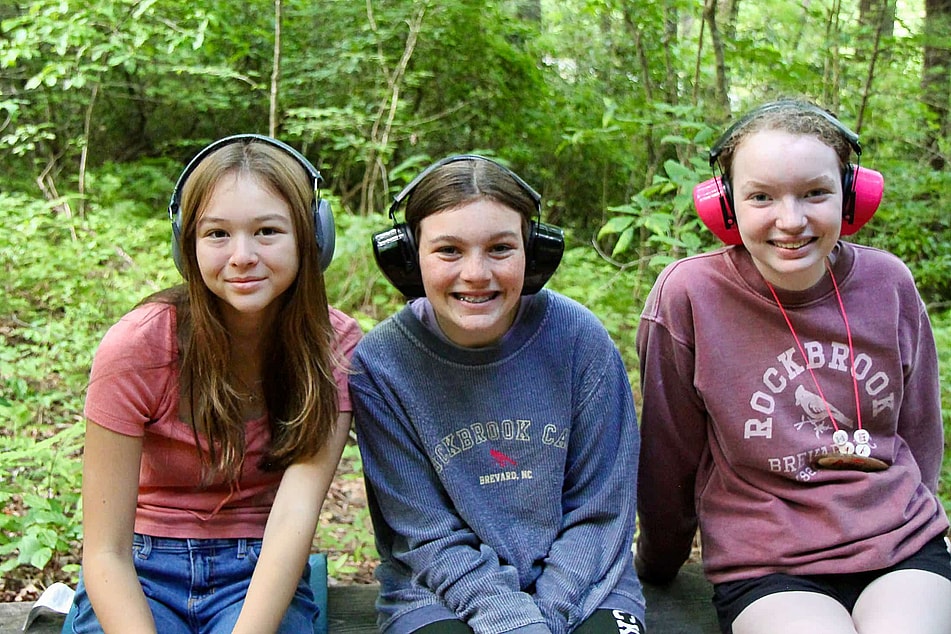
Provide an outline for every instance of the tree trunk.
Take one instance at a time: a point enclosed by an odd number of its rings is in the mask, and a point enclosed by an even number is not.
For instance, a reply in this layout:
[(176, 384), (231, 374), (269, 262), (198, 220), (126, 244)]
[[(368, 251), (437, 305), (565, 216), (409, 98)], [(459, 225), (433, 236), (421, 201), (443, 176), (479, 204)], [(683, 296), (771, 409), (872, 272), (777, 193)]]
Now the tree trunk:
[(276, 137), (278, 118), (278, 88), (280, 73), (281, 49), (282, 0), (274, 0), (274, 39), (273, 60), (270, 90), (269, 119), (269, 136)]
[(841, 78), (840, 51), (839, 43), (841, 30), (840, 31), (841, 5), (840, 0), (833, 0), (826, 26), (826, 43), (828, 50), (825, 60), (823, 78), (823, 87), (822, 103), (833, 111), (837, 111), (840, 101)]
[(665, 90), (665, 102), (671, 105), (679, 104), (679, 78), (677, 62), (673, 57), (673, 52), (678, 44), (679, 10), (674, 6), (666, 6), (664, 10), (665, 15), (664, 26)]
[(719, 13), (726, 16), (726, 22), (721, 24), (722, 37), (727, 41), (733, 41), (736, 37), (736, 24), (739, 11), (740, 0), (721, 0), (719, 9)]
[(730, 111), (729, 100), (729, 89), (724, 49), (717, 23), (717, 13), (718, 5), (716, 0), (705, 0), (703, 12), (703, 17), (708, 29), (715, 57), (716, 83), (715, 97), (718, 108), (723, 115), (727, 115)]
[[(872, 44), (867, 56), (868, 68), (862, 94), (861, 105), (857, 114), (855, 129), (856, 134), (861, 132), (863, 126), (864, 114), (870, 97), (872, 93), (872, 86), (875, 74), (875, 69), (877, 61), (882, 54), (883, 40), (894, 31), (894, 10), (888, 10), (889, 0), (881, 0), (879, 7), (869, 14), (877, 22), (869, 22), (868, 27), (861, 30), (862, 36), (872, 30)], [(861, 50), (864, 46), (860, 44), (857, 48)]]
[(859, 21), (859, 25), (878, 29), (880, 25), (884, 25), (884, 29), (881, 33), (882, 37), (891, 37), (894, 33), (894, 22), (896, 17), (897, 5), (896, 0), (860, 0), (859, 9), (860, 14)]
[[(400, 101), (403, 82), (420, 33), (427, 6), (423, 4), (416, 8), (414, 15), (408, 22), (408, 31), (401, 58), (394, 70), (382, 69), (387, 86), (388, 94), (379, 106), (370, 132), (371, 151), (367, 158), (361, 190), (361, 198), (358, 214), (367, 215), (373, 210), (381, 207), (375, 199), (375, 191), (377, 183), (377, 173), (381, 176), (380, 182), (387, 183), (383, 152), (389, 150), (390, 136)], [(368, 22), (375, 31), (376, 23), (371, 13), (372, 5), (368, 3)]]
[(941, 144), (949, 138), (949, 108), (951, 100), (951, 0), (925, 0), (926, 16), (925, 22), (924, 59), (921, 84), (922, 102), (934, 119), (927, 129), (925, 142), (929, 155), (929, 164), (933, 170), (942, 170), (946, 168), (948, 160), (941, 152)]

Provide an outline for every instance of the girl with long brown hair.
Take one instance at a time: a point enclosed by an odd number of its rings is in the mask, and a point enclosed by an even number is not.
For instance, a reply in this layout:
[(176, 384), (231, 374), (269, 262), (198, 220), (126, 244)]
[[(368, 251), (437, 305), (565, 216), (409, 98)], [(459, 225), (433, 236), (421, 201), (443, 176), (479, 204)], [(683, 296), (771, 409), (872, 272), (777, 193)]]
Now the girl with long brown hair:
[(173, 254), (186, 282), (147, 298), (109, 330), (95, 356), (85, 408), (87, 424), (84, 458), (84, 554), (73, 628), (75, 632), (311, 632), (318, 610), (308, 584), (308, 557), (319, 514), (349, 432), (350, 418), (346, 363), (361, 333), (356, 321), (328, 305), (321, 268), (332, 257), (330, 210), (315, 193), (320, 174), (294, 149), (266, 136), (240, 135), (218, 141), (201, 152), (186, 168), (172, 198)]

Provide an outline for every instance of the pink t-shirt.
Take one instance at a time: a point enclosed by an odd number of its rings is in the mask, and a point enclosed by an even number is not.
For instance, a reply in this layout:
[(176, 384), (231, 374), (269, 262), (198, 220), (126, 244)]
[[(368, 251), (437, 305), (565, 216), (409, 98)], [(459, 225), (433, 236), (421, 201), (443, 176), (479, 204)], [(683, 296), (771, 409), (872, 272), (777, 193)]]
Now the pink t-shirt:
[[(167, 304), (151, 303), (134, 309), (113, 326), (103, 338), (94, 358), (84, 413), (88, 420), (117, 433), (144, 438), (134, 531), (153, 536), (183, 538), (261, 538), (283, 472), (262, 472), (257, 465), (267, 449), (270, 437), (267, 416), (247, 423), (246, 456), (238, 483), (218, 480), (206, 487), (200, 486), (201, 470), (191, 426), (178, 418), (179, 382), (175, 308)], [(336, 333), (335, 352), (340, 361), (334, 369), (340, 412), (349, 412), (351, 408), (347, 382), (350, 355), (363, 333), (354, 319), (331, 307), (330, 318)]]

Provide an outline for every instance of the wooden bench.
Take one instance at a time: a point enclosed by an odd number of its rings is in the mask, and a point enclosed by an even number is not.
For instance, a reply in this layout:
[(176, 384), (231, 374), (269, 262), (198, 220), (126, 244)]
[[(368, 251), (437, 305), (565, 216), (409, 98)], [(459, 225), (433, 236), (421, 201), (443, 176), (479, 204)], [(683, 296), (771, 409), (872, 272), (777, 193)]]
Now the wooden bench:
[[(710, 602), (712, 588), (704, 578), (698, 564), (688, 564), (681, 571), (674, 583), (666, 587), (645, 586), (645, 595), (648, 607), (647, 622), (649, 634), (719, 634), (715, 614)], [(359, 634), (376, 632), (374, 606), (377, 590), (376, 585), (356, 585), (336, 586), (330, 585), (328, 589), (329, 634)], [(0, 603), (0, 634), (15, 634), (20, 633), (31, 603)], [(28, 629), (27, 634), (60, 634), (63, 619), (42, 617)]]

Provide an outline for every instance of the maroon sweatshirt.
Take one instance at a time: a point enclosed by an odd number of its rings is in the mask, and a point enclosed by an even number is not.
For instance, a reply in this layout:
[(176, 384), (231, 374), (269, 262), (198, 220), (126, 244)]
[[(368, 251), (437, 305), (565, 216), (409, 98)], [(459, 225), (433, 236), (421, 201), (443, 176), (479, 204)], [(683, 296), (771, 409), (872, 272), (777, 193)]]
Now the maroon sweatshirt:
[[(744, 247), (729, 247), (673, 263), (661, 273), (645, 304), (637, 337), (643, 395), (642, 447), (638, 492), (639, 532), (637, 547), (639, 570), (647, 581), (671, 580), (687, 557), (699, 523), (704, 571), (713, 583), (756, 577), (775, 572), (794, 574), (846, 573), (884, 568), (908, 557), (948, 528), (947, 516), (935, 494), (943, 451), (937, 355), (928, 317), (909, 270), (895, 255), (840, 241), (829, 257), (851, 330), (856, 381), (852, 381), (849, 340), (835, 288), (828, 273), (811, 289), (799, 292), (776, 290), (803, 347), (801, 352), (780, 309)], [(890, 465), (884, 471), (832, 470), (817, 467), (817, 458), (836, 454), (833, 421), (853, 439), (859, 423), (870, 435), (871, 456)]]

